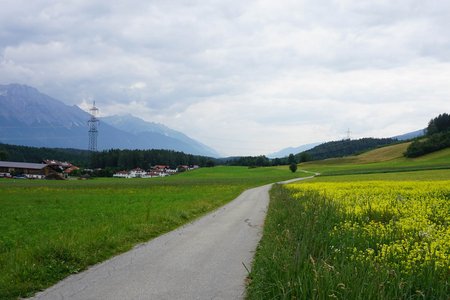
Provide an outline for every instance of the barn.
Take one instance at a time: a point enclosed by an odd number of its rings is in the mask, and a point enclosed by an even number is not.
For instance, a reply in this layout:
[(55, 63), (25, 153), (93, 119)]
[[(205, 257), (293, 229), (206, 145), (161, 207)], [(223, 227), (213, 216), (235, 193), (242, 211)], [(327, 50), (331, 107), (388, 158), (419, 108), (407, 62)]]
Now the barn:
[(0, 161), (0, 177), (8, 177), (12, 175), (23, 175), (28, 178), (42, 178), (54, 172), (49, 166), (48, 164), (36, 163), (13, 162), (5, 161)]

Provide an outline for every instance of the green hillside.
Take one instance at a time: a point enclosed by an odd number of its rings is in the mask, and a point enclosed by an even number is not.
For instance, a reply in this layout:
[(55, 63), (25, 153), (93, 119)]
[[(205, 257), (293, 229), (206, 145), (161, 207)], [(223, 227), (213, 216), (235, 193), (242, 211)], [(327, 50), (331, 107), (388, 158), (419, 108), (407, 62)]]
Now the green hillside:
[[(296, 154), (297, 161), (314, 160), (319, 160), (331, 158), (342, 157), (351, 155), (355, 155), (369, 150), (388, 145), (392, 144), (397, 142), (397, 140), (389, 138), (360, 138), (362, 139), (352, 140), (348, 139), (344, 140), (327, 142), (319, 145), (309, 150)], [(308, 159), (301, 159), (305, 157)]]
[(366, 174), (369, 173), (381, 173), (439, 169), (450, 169), (450, 148), (443, 149), (417, 158), (407, 158), (402, 155), (410, 144), (410, 142), (407, 142), (376, 149), (356, 156), (351, 156), (304, 163), (300, 164), (298, 168), (314, 172), (318, 172), (324, 175)]

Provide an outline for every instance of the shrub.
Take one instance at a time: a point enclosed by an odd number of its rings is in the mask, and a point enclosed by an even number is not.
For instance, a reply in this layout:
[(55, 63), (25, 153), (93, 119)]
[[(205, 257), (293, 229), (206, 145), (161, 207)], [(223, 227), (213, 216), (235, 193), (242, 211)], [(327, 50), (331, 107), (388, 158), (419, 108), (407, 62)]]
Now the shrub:
[(289, 167), (289, 168), (291, 171), (291, 172), (295, 173), (297, 169), (297, 164), (293, 163), (291, 163)]

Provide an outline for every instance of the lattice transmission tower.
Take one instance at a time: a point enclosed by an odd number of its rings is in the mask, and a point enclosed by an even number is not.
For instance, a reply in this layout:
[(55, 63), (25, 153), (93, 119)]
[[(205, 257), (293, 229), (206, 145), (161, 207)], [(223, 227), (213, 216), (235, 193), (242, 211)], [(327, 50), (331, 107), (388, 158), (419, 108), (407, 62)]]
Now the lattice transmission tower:
[(93, 105), (89, 110), (91, 115), (91, 116), (88, 122), (89, 130), (89, 141), (88, 150), (91, 151), (96, 152), (97, 150), (97, 146), (98, 126), (99, 120), (97, 117), (99, 110), (95, 105), (95, 101), (94, 100)]

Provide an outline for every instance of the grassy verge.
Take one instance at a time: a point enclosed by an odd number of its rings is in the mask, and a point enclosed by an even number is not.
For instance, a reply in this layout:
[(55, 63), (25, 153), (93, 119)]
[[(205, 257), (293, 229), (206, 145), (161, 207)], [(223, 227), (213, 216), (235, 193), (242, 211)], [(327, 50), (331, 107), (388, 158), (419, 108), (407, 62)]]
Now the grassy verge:
[[(447, 299), (450, 292), (450, 180), (442, 180), (442, 171), (430, 171), (422, 173), (422, 178), (435, 179), (427, 181), (391, 181), (381, 175), (370, 175), (365, 180), (353, 182), (357, 176), (349, 176), (342, 182), (339, 177), (314, 180), (307, 183), (297, 183), (284, 186), (276, 185), (271, 192), (271, 201), (262, 240), (258, 248), (250, 277), (250, 284), (248, 288), (248, 299)], [(402, 179), (412, 180), (419, 172), (413, 172)]]
[(141, 179), (98, 179), (87, 181), (56, 181), (0, 180), (0, 299), (14, 299), (31, 295), (36, 291), (43, 289), (72, 273), (78, 272), (93, 264), (130, 249), (134, 245), (148, 240), (188, 222), (220, 206), (233, 199), (246, 188), (302, 176), (302, 173), (292, 174), (287, 168), (262, 168), (252, 169), (236, 167), (219, 167), (207, 169), (202, 169), (167, 178)]

